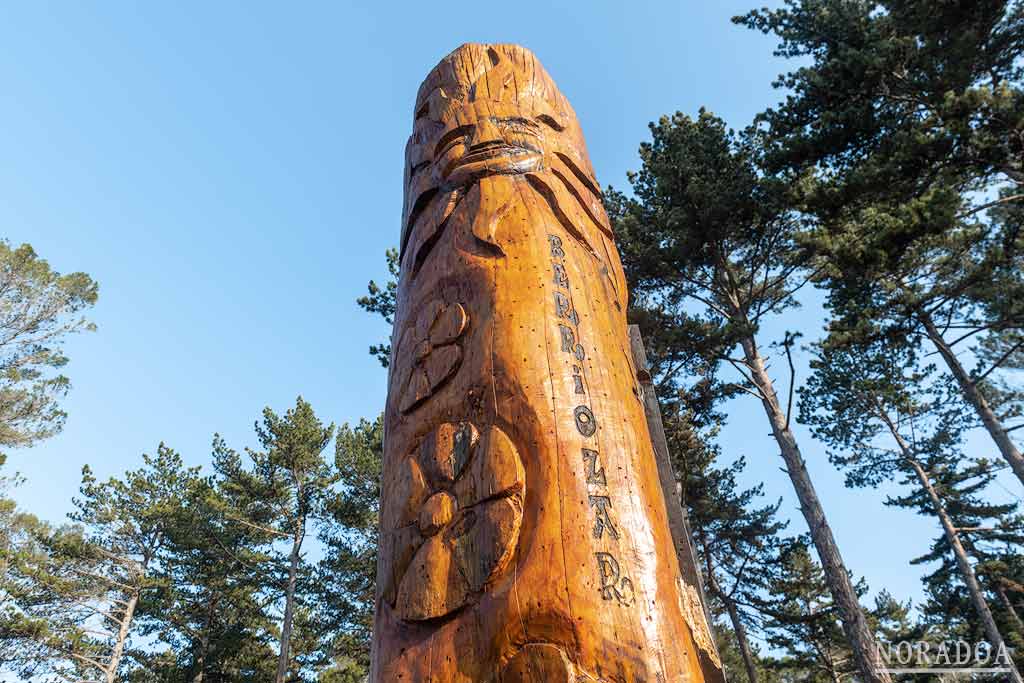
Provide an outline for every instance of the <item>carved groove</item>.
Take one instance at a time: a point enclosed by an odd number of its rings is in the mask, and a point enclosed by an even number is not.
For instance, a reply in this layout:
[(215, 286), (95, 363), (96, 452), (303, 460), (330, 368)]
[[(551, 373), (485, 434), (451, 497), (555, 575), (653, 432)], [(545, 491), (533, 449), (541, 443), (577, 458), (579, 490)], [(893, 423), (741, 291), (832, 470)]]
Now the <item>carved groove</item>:
[(596, 259), (600, 260), (598, 255), (585, 237), (562, 210), (552, 189), (535, 174), (527, 174), (527, 179), (533, 188), (546, 200), (562, 227)]

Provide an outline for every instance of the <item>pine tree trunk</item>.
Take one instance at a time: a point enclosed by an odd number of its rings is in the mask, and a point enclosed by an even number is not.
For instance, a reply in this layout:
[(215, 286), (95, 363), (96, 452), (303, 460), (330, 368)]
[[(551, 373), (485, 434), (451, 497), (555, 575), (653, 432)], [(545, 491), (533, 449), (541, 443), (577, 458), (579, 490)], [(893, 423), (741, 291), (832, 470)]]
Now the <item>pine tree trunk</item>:
[(196, 660), (196, 670), (194, 675), (192, 678), (192, 683), (202, 683), (204, 679), (206, 660), (206, 656), (209, 640), (208, 634), (204, 633), (201, 639), (200, 646), (200, 652)]
[(207, 604), (207, 610), (204, 630), (200, 638), (200, 648), (199, 653), (196, 659), (196, 671), (192, 679), (192, 683), (203, 683), (205, 675), (206, 662), (209, 650), (210, 635), (210, 631), (212, 623), (212, 617), (217, 600), (209, 600)]
[(282, 625), (280, 647), (275, 682), (280, 683), (285, 683), (289, 665), (289, 651), (294, 613), (294, 604), (301, 545), (304, 535), (305, 519), (299, 519), (290, 557), (289, 572), (286, 590), (285, 610)]
[(1014, 623), (1016, 630), (1024, 637), (1024, 623), (1007, 595), (1002, 584), (997, 581), (995, 589), (999, 597), (1001, 602)]
[[(908, 455), (910, 448), (898, 433), (893, 432), (901, 449), (931, 501), (936, 514), (939, 519), (947, 540), (953, 550), (958, 567), (975, 609), (982, 622), (986, 634), (991, 644), (998, 653), (1006, 646), (992, 614), (956, 529), (946, 510), (927, 473), (917, 461)], [(1022, 683), (1021, 676), (1011, 662), (1011, 680), (1015, 683)]]
[(743, 659), (749, 683), (758, 683), (758, 678), (756, 666), (745, 627), (740, 618), (735, 602), (727, 598), (723, 598), (729, 617), (735, 633), (742, 658)]
[(856, 666), (866, 683), (889, 683), (891, 679), (888, 673), (879, 670), (881, 666), (877, 645), (860, 605), (856, 593), (797, 444), (775, 392), (754, 338), (750, 336), (743, 339), (741, 343), (752, 380), (760, 392), (764, 408), (799, 501), (833, 598), (839, 610), (843, 630), (851, 647)]
[(944, 360), (958, 383), (967, 402), (973, 407), (1004, 458), (1009, 464), (1020, 481), (1024, 485), (1024, 456), (1011, 439), (989, 404), (933, 323), (929, 315), (923, 314), (921, 319), (928, 337)]
[(726, 595), (720, 588), (712, 574), (709, 578), (712, 589), (725, 606), (731, 622), (745, 667), (749, 683), (758, 683), (757, 669), (745, 627), (741, 619), (735, 602)]
[(139, 593), (137, 589), (129, 596), (113, 647), (105, 674), (106, 683), (114, 683), (117, 679), (117, 674), (124, 651), (130, 628), (139, 599)]
[(707, 583), (709, 588), (722, 602), (725, 606), (731, 622), (745, 667), (749, 683), (757, 683), (758, 679), (756, 666), (745, 628), (740, 617), (736, 604), (722, 589), (717, 580), (710, 556), (707, 551), (708, 545), (705, 535), (701, 531), (701, 544), (704, 550), (704, 555), (707, 573)]

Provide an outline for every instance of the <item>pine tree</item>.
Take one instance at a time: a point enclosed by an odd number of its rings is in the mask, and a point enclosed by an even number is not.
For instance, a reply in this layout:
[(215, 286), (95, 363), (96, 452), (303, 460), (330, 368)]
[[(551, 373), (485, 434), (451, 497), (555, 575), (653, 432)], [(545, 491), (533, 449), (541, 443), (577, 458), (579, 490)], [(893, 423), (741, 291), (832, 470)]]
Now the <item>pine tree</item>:
[[(227, 506), (209, 478), (194, 477), (180, 505), (168, 512), (166, 540), (160, 549), (158, 569), (152, 575), (153, 589), (146, 594), (140, 606), (142, 634), (155, 637), (166, 648), (151, 658), (148, 668), (165, 671), (165, 676), (190, 683), (202, 683), (207, 680), (223, 680), (229, 670), (256, 645), (270, 639), (272, 623), (263, 612), (261, 602), (262, 587), (252, 569), (268, 559), (261, 550), (264, 533), (226, 518), (221, 514)], [(252, 680), (273, 680), (272, 669)], [(273, 654), (268, 647), (265, 652), (269, 659)]]
[[(786, 678), (816, 683), (838, 683), (855, 678), (857, 674), (856, 661), (841, 627), (841, 617), (821, 567), (811, 556), (808, 540), (804, 537), (795, 537), (781, 544), (772, 572), (766, 578), (768, 599), (761, 609), (766, 617), (763, 626), (768, 644), (784, 655), (773, 663), (773, 667)], [(880, 619), (890, 622), (906, 618), (907, 606), (898, 605), (887, 593), (882, 593), (876, 602), (876, 609), (866, 614), (873, 629), (878, 628)], [(862, 580), (854, 585), (858, 598), (867, 591)]]
[[(1019, 514), (1017, 503), (991, 503), (986, 491), (991, 485), (999, 468), (992, 462), (982, 458), (963, 463), (960, 467), (941, 467), (933, 471), (933, 487), (941, 493), (950, 521), (965, 555), (977, 570), (975, 574), (984, 577), (986, 566), (1017, 554), (1024, 541), (1024, 518)], [(973, 591), (963, 591), (963, 573), (947, 533), (935, 539), (927, 552), (911, 562), (916, 565), (938, 564), (937, 568), (923, 578), (927, 599), (922, 609), (927, 624), (953, 638), (974, 642), (985, 638), (998, 648), (998, 643), (990, 632), (994, 629), (1002, 633), (1000, 622), (992, 613), (1004, 610), (990, 581), (978, 580), (978, 586), (987, 604), (992, 606), (988, 615), (982, 614), (972, 598)], [(893, 498), (892, 504), (927, 514), (933, 504), (926, 492), (918, 491), (905, 496)], [(1020, 676), (1015, 670), (1010, 676)]]
[(738, 137), (727, 130), (721, 120), (702, 110), (696, 120), (679, 113), (651, 125), (652, 141), (641, 145), (642, 170), (630, 177), (635, 200), (609, 191), (609, 206), (632, 287), (632, 307), (650, 310), (661, 321), (679, 321), (674, 330), (700, 330), (705, 344), (697, 354), (718, 366), (729, 364), (741, 378), (732, 386), (757, 398), (762, 405), (796, 493), (861, 674), (869, 682), (887, 681), (889, 676), (879, 671), (877, 648), (790, 425), (790, 415), (777, 394), (757, 338), (760, 323), (794, 305), (793, 293), (806, 282), (793, 238), (802, 226), (790, 208), (787, 185), (779, 178), (758, 172), (755, 139), (749, 135)]
[(144, 592), (150, 589), (156, 557), (166, 537), (168, 513), (178, 504), (194, 471), (184, 468), (178, 454), (161, 444), (155, 456), (143, 455), (144, 467), (100, 483), (86, 466), (79, 497), (74, 500), (76, 509), (70, 516), (74, 523), (56, 528), (24, 517), (16, 534), (3, 551), (4, 572), (0, 592), (6, 597), (0, 635), (16, 652), (9, 664), (22, 676), (53, 675), (70, 680), (101, 680), (112, 683), (126, 674), (132, 636), (137, 632), (136, 613)]
[(22, 447), (59, 433), (67, 416), (60, 406), (60, 401), (70, 388), (70, 380), (59, 371), (69, 362), (62, 350), (63, 343), (70, 334), (95, 329), (82, 313), (96, 303), (99, 287), (87, 274), (79, 272), (60, 275), (26, 243), (14, 249), (7, 240), (0, 240), (0, 447)]
[[(393, 325), (396, 304), (397, 282), (399, 275), (400, 264), (398, 249), (391, 248), (386, 251), (386, 262), (389, 278), (383, 288), (372, 280), (368, 283), (368, 294), (357, 299), (357, 304), (369, 313), (374, 313), (382, 317), (387, 326)], [(378, 359), (382, 366), (387, 368), (390, 362), (391, 348), (390, 338), (386, 343), (369, 346), (369, 353)]]
[[(955, 396), (956, 389), (944, 378), (935, 379), (933, 367), (919, 368), (913, 348), (888, 342), (840, 349), (826, 347), (812, 365), (814, 373), (801, 392), (801, 421), (811, 426), (816, 436), (830, 446), (830, 460), (847, 469), (847, 485), (871, 488), (898, 477), (911, 490), (905, 497), (890, 499), (888, 503), (912, 508), (935, 519), (943, 533), (942, 547), (950, 552), (961, 583), (966, 587), (972, 607), (990, 643), (999, 650), (1005, 643), (971, 562), (963, 535), (971, 533), (955, 523), (955, 512), (963, 502), (945, 482), (952, 474), (977, 467), (962, 455), (963, 435), (968, 423)], [(1012, 672), (1013, 681), (1021, 681), (1018, 672)]]
[(327, 551), (317, 570), (316, 589), (319, 595), (321, 626), (329, 637), (329, 657), (332, 672), (327, 680), (355, 680), (368, 674), (373, 615), (376, 595), (376, 577), (380, 483), (383, 453), (383, 414), (373, 422), (362, 420), (352, 428), (347, 423), (339, 429), (336, 439), (335, 466), (340, 485), (337, 495), (329, 502), (321, 536)]
[(719, 466), (720, 451), (712, 442), (713, 434), (699, 434), (692, 426), (691, 414), (676, 414), (665, 420), (667, 438), (674, 469), (678, 474), (707, 590), (713, 609), (726, 615), (732, 631), (730, 640), (734, 640), (741, 665), (749, 683), (757, 683), (763, 670), (763, 663), (748, 632), (759, 629), (759, 616), (755, 607), (764, 604), (763, 593), (767, 587), (763, 579), (769, 572), (767, 568), (776, 561), (780, 532), (787, 524), (775, 519), (780, 503), (755, 508), (753, 503), (763, 496), (763, 485), (740, 490), (736, 480), (746, 465), (742, 457), (728, 466)]
[(292, 639), (296, 629), (296, 617), (309, 594), (310, 567), (303, 555), (303, 545), (312, 526), (324, 517), (330, 492), (337, 478), (323, 454), (334, 433), (334, 424), (325, 426), (317, 417), (309, 403), (299, 397), (294, 407), (281, 416), (267, 407), (263, 412), (263, 419), (254, 426), (261, 449), (245, 449), (247, 463), (217, 436), (214, 443), (214, 462), (221, 499), (226, 502), (222, 513), (228, 521), (261, 533), (269, 560), (253, 568), (265, 592), (272, 598), (271, 605), (280, 608), (277, 666), (274, 683), (284, 683), (295, 669), (301, 669), (304, 663), (295, 656)]
[(1023, 326), (1020, 220), (1024, 180), (1024, 91), (1021, 86), (1024, 45), (1024, 4), (1004, 0), (942, 1), (920, 0), (788, 0), (783, 8), (755, 10), (733, 21), (780, 38), (777, 54), (806, 62), (776, 82), (790, 92), (783, 104), (760, 115), (768, 169), (804, 176), (797, 193), (800, 206), (816, 218), (815, 228), (803, 235), (803, 246), (814, 256), (816, 277), (827, 287), (834, 317), (832, 341), (855, 344), (878, 338), (902, 339), (933, 346), (968, 404), (1023, 484), (1024, 458), (983, 388), (988, 371), (968, 372), (957, 347), (982, 333)]

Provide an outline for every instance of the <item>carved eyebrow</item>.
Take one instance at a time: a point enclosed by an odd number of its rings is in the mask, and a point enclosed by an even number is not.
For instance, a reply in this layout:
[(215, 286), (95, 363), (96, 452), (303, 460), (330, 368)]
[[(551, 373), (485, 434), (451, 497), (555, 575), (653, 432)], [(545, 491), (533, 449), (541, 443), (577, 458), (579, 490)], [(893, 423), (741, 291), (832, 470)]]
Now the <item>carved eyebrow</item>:
[(550, 127), (557, 131), (563, 131), (564, 127), (548, 114), (539, 114), (536, 118)]
[(422, 192), (415, 201), (403, 230), (403, 235), (400, 247), (400, 259), (403, 257), (414, 225), (420, 216), (440, 190), (436, 187), (432, 187)]
[(466, 125), (457, 127), (446, 133), (441, 137), (435, 147), (434, 156), (438, 157), (443, 150), (452, 142), (458, 138), (471, 134), (475, 127), (471, 125)]

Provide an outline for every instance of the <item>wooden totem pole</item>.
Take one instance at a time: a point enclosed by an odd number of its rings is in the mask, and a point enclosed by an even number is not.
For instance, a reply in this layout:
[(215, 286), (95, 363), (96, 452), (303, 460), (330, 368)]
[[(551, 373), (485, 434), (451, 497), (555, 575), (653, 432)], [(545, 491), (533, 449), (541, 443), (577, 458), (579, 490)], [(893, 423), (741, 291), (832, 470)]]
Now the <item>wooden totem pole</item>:
[(371, 672), (372, 683), (672, 682), (713, 680), (721, 671), (697, 591), (681, 577), (627, 333), (625, 278), (575, 113), (532, 53), (519, 46), (466, 44), (443, 59), (422, 84), (416, 100), (413, 133), (407, 145), (400, 276), (387, 405), (377, 603)]

